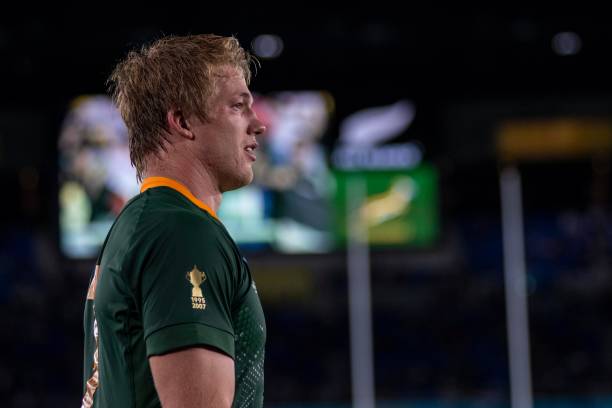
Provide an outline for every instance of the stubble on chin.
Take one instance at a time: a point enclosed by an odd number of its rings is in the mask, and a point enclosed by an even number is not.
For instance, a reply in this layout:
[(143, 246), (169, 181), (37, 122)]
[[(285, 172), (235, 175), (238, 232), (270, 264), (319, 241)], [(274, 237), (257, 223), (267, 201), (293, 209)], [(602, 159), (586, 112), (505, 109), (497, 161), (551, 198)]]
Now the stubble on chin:
[(252, 168), (242, 173), (238, 174), (237, 175), (235, 171), (229, 175), (225, 176), (225, 183), (221, 183), (221, 192), (223, 193), (229, 191), (235, 190), (246, 186), (252, 183), (254, 178)]

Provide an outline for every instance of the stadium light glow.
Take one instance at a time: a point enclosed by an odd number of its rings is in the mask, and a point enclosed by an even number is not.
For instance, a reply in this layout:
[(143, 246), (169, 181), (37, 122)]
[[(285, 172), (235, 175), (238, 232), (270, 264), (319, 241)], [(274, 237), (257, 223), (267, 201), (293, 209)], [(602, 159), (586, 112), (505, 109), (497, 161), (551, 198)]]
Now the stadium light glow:
[(263, 34), (256, 37), (252, 42), (251, 46), (254, 53), (259, 57), (269, 59), (276, 58), (280, 56), (284, 48), (284, 45), (282, 40), (279, 36), (270, 34)]
[(552, 45), (553, 51), (557, 54), (561, 56), (566, 56), (575, 55), (581, 50), (582, 46), (582, 41), (579, 35), (574, 32), (560, 32), (555, 35), (552, 40)]

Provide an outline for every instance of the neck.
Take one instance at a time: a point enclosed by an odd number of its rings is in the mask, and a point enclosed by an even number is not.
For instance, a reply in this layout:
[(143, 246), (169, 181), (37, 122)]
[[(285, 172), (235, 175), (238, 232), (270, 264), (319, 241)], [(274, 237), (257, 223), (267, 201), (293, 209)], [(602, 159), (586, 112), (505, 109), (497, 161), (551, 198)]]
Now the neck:
[(172, 179), (182, 184), (189, 189), (194, 196), (212, 209), (216, 213), (221, 203), (222, 195), (209, 173), (204, 169), (200, 169), (195, 166), (186, 166), (181, 163), (191, 163), (191, 160), (168, 160), (161, 157), (154, 158), (147, 163), (147, 168), (143, 176), (146, 177), (164, 177)]

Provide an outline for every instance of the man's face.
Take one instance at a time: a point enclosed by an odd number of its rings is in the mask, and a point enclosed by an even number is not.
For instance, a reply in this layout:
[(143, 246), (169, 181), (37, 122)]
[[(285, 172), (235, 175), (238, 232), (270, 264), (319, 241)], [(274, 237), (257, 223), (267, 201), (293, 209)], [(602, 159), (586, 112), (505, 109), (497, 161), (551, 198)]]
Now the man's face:
[(216, 91), (211, 98), (209, 108), (209, 120), (205, 122), (197, 121), (194, 130), (196, 137), (198, 153), (197, 158), (213, 178), (222, 193), (249, 184), (253, 178), (252, 166), (255, 161), (255, 150), (257, 146), (256, 136), (264, 132), (265, 128), (256, 115), (252, 108), (253, 98), (240, 71), (227, 67), (219, 70), (220, 76), (217, 81)]

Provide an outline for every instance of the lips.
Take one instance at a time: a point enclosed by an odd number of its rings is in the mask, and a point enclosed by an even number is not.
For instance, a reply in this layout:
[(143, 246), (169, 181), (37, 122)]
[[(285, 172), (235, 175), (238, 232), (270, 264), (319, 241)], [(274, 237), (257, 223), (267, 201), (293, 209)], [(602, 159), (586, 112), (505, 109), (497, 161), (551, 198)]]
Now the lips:
[(247, 145), (244, 149), (247, 154), (252, 161), (255, 161), (256, 159), (255, 151), (257, 148), (259, 143), (255, 142), (254, 143)]

